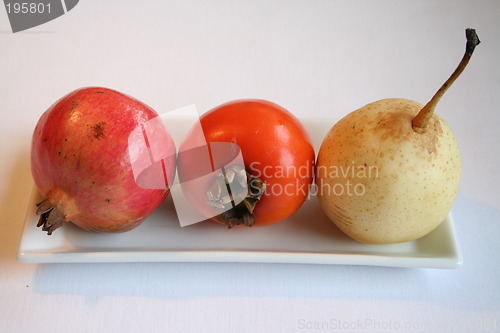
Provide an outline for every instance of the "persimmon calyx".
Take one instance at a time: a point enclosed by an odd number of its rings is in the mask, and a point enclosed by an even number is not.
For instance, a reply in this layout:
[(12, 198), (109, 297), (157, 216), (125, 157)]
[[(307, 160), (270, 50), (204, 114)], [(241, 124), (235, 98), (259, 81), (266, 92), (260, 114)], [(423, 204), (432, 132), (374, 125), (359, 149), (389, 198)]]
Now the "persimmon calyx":
[(243, 225), (249, 227), (253, 226), (255, 222), (254, 210), (265, 191), (266, 185), (260, 178), (254, 176), (246, 171), (244, 167), (235, 165), (221, 169), (218, 173), (215, 181), (207, 193), (208, 200), (208, 204), (216, 208), (216, 215), (214, 219), (225, 224), (229, 229), (236, 225)]

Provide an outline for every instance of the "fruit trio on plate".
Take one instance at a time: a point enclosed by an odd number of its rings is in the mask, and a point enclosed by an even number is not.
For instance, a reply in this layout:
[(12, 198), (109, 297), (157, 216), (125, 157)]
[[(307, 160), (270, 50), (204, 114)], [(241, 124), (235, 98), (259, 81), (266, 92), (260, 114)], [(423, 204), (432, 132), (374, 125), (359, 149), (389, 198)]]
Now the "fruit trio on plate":
[[(403, 242), (417, 239), (433, 231), (450, 212), (459, 187), (461, 168), (460, 152), (450, 127), (433, 111), (441, 97), (464, 69), (479, 41), (474, 29), (466, 29), (467, 44), (464, 57), (455, 71), (426, 105), (404, 99), (383, 99), (367, 105), (345, 116), (330, 129), (322, 143), (316, 159), (309, 135), (295, 116), (277, 104), (262, 100), (238, 100), (221, 105), (202, 115), (200, 121), (206, 143), (201, 149), (184, 149), (193, 139), (188, 132), (178, 151), (155, 111), (140, 101), (111, 89), (96, 87), (78, 89), (61, 98), (42, 115), (34, 131), (31, 154), (32, 175), (43, 200), (37, 204), (38, 225), (49, 234), (66, 223), (72, 223), (85, 230), (97, 232), (124, 232), (137, 227), (165, 200), (176, 171), (193, 210), (200, 211), (203, 217), (228, 226), (266, 226), (285, 220), (296, 212), (307, 198), (312, 185), (316, 186), (317, 197), (324, 212), (337, 227), (355, 240), (366, 243), (382, 244)], [(221, 142), (234, 144), (221, 153), (216, 147)], [(243, 158), (243, 164), (232, 163), (239, 153)], [(157, 164), (152, 167), (147, 162), (152, 160)]]

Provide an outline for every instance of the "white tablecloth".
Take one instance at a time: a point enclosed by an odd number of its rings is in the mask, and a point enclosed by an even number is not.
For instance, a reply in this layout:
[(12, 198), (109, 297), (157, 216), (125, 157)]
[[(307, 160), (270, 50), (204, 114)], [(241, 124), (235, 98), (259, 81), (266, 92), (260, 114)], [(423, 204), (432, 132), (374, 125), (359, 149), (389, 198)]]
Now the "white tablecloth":
[[(500, 332), (499, 216), (500, 76), (500, 3), (496, 1), (144, 1), (85, 1), (60, 18), (26, 31), (12, 34), (5, 9), (0, 9), (0, 210), (2, 214), (0, 233), (0, 332), (314, 332), (400, 330), (423, 332), (442, 331), (467, 332), (476, 329)], [(202, 111), (232, 99), (253, 97), (274, 100), (300, 117), (340, 117), (369, 102), (388, 97), (404, 97), (425, 103), (456, 66), (464, 51), (464, 28), (475, 27), (482, 41), (464, 74), (442, 99), (437, 111), (454, 130), (463, 155), (463, 174), (460, 192), (454, 207), (455, 224), (463, 255), (463, 268), (448, 270), (325, 265), (196, 263), (64, 264), (22, 264), (15, 257), (32, 182), (29, 163), (30, 136), (41, 113), (58, 98), (76, 88), (91, 85), (111, 87), (136, 97), (161, 112), (194, 103)]]

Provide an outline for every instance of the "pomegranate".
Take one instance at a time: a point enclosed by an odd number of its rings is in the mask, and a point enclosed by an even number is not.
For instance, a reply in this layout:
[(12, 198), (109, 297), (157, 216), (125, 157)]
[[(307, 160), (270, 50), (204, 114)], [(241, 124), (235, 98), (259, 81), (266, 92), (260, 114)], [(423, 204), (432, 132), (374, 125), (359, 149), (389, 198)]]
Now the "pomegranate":
[(31, 162), (32, 173), (36, 186), (43, 196), (43, 200), (37, 204), (37, 212), (40, 216), (38, 227), (50, 234), (65, 223), (70, 222), (85, 230), (97, 232), (124, 232), (136, 227), (161, 204), (168, 194), (168, 179), (172, 179), (175, 171), (175, 150), (174, 143), (161, 122), (156, 112), (146, 105), (135, 99), (116, 91), (98, 87), (90, 87), (76, 90), (63, 97), (54, 104), (42, 115), (35, 128), (32, 141)]

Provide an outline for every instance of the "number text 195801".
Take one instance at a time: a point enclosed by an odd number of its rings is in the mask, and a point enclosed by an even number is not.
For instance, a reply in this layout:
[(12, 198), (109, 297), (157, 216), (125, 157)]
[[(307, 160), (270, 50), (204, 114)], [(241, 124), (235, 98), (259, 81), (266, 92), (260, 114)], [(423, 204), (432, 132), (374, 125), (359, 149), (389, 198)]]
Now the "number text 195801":
[(40, 3), (32, 2), (26, 2), (20, 3), (17, 2), (13, 3), (6, 3), (6, 7), (8, 14), (14, 13), (15, 14), (36, 14), (51, 13), (51, 4), (49, 3), (46, 4), (41, 2)]

